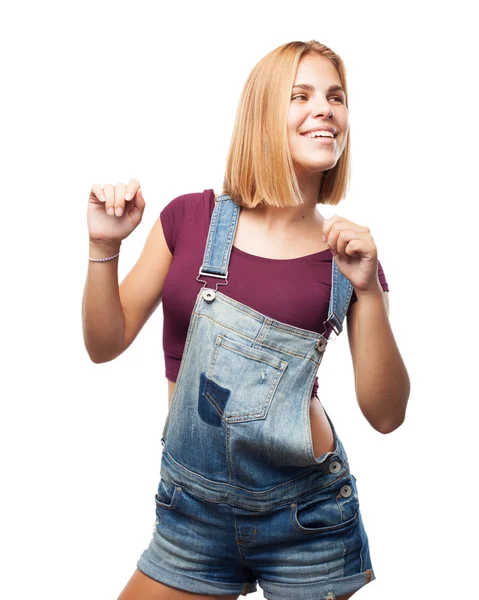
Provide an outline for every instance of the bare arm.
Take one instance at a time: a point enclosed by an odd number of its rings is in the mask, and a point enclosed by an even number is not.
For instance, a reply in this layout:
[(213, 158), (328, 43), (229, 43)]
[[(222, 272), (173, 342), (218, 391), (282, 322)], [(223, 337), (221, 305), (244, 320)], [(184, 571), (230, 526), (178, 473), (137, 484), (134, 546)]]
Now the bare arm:
[[(114, 358), (120, 354), (123, 343), (124, 331), (124, 316), (120, 300), (118, 280), (118, 257), (109, 261), (101, 262), (88, 261), (88, 269), (82, 304), (82, 315), (84, 343), (91, 360), (96, 363), (105, 362)], [(120, 244), (99, 244), (90, 242), (89, 253), (92, 258), (104, 258), (112, 256), (118, 252)]]
[[(82, 306), (83, 328), (85, 346), (92, 361), (98, 363), (111, 361), (127, 349), (148, 319), (160, 303), (163, 285), (173, 257), (166, 243), (160, 219), (154, 223), (139, 259), (120, 285), (118, 285), (118, 257), (110, 261), (96, 263), (89, 261), (89, 265)], [(101, 258), (111, 256), (119, 249), (90, 246), (90, 257)]]
[(379, 283), (375, 293), (358, 294), (358, 301), (350, 306), (347, 321), (350, 348), (354, 369), (357, 400), (363, 415), (376, 430), (383, 433), (390, 433), (399, 427), (404, 421), (410, 390), (410, 383), (407, 371), (397, 346), (389, 321), (389, 293), (381, 290)]

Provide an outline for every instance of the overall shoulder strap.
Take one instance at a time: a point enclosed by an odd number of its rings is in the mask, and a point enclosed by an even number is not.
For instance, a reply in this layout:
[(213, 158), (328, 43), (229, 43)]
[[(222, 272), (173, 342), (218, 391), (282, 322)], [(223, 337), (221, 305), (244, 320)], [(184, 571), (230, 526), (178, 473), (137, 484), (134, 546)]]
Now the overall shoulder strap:
[(238, 222), (240, 207), (233, 201), (229, 195), (223, 194), (216, 197), (215, 206), (211, 218), (203, 260), (199, 273), (199, 275), (206, 275), (215, 276), (223, 279), (227, 279), (229, 262), (235, 234)]
[[(215, 200), (215, 204), (210, 223), (203, 260), (198, 276), (203, 275), (219, 278), (227, 281), (228, 273), (228, 267), (239, 216), (240, 206), (236, 204), (228, 194), (221, 194)], [(333, 256), (332, 263), (332, 282), (327, 321), (323, 323), (325, 327), (324, 335), (329, 337), (332, 330), (337, 336), (342, 332), (344, 320), (351, 300), (353, 288), (352, 283), (339, 271)]]
[[(329, 336), (333, 330), (337, 337), (343, 329), (343, 323), (351, 300), (353, 289), (353, 285), (339, 270), (333, 256), (332, 263), (332, 283), (328, 314), (328, 319), (324, 322), (325, 330), (324, 335)], [(336, 338), (329, 338), (334, 340)]]

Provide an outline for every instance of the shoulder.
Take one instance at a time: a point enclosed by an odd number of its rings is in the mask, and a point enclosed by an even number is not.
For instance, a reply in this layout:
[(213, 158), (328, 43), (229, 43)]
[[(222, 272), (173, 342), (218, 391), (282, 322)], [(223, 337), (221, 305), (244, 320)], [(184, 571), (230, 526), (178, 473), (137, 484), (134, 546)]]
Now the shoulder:
[(167, 203), (161, 211), (165, 213), (185, 213), (186, 211), (191, 212), (214, 203), (216, 199), (216, 195), (214, 191), (209, 189), (202, 192), (195, 192), (182, 194), (174, 198)]
[(193, 227), (200, 230), (209, 223), (214, 206), (215, 193), (211, 188), (202, 192), (185, 193), (175, 197), (171, 200), (161, 209), (159, 217), (165, 238), (171, 253), (173, 254), (178, 241), (180, 241), (182, 235), (189, 235)]

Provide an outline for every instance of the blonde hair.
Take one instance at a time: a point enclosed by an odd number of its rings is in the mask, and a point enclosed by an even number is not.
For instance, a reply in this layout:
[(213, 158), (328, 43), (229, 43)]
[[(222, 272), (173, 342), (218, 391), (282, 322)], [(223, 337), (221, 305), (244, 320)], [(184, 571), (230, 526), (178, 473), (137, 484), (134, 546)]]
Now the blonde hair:
[[(240, 99), (227, 159), (222, 194), (229, 194), (238, 205), (250, 208), (268, 206), (286, 207), (304, 204), (289, 148), (287, 132), (287, 121), (292, 88), (299, 62), (306, 55), (316, 53), (329, 59), (337, 70), (347, 99), (346, 69), (341, 58), (328, 47), (312, 39), (308, 42), (294, 41), (280, 46), (262, 58), (252, 70), (244, 86)], [(349, 131), (343, 152), (333, 168), (323, 172), (317, 203), (337, 205), (346, 194), (350, 176), (350, 142)]]

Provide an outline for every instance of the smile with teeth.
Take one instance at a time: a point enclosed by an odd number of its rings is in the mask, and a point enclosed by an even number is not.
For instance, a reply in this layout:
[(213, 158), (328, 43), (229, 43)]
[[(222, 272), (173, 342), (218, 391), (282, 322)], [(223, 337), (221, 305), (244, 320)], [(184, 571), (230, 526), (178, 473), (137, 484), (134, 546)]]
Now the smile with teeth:
[(308, 133), (302, 134), (300, 134), (304, 137), (307, 137), (311, 139), (314, 139), (318, 137), (326, 137), (335, 139), (334, 138), (334, 134), (328, 131), (316, 131)]

